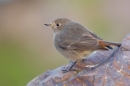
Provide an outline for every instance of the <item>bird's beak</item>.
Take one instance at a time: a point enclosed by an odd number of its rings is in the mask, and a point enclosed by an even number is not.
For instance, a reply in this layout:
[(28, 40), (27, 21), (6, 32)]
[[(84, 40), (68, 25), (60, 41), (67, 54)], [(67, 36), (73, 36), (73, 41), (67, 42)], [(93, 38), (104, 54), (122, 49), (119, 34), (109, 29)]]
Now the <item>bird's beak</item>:
[(43, 24), (46, 26), (50, 26), (52, 24)]

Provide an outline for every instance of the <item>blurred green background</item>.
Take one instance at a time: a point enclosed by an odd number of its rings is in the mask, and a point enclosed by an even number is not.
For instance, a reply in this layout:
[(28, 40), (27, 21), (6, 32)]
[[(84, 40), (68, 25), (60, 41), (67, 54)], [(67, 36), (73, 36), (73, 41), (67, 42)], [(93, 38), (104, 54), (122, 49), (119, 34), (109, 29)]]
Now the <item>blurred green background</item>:
[(46, 71), (47, 70), (51, 70), (63, 65), (67, 64), (69, 60), (65, 59), (62, 55), (57, 52), (53, 45), (53, 30), (49, 27), (44, 26), (44, 23), (49, 23), (56, 19), (57, 18), (68, 18), (82, 24), (101, 37), (106, 40), (111, 41), (117, 42), (121, 42), (125, 35), (129, 33), (130, 33), (130, 1), (128, 0), (0, 0), (0, 86), (24, 86), (31, 80), (40, 74)]

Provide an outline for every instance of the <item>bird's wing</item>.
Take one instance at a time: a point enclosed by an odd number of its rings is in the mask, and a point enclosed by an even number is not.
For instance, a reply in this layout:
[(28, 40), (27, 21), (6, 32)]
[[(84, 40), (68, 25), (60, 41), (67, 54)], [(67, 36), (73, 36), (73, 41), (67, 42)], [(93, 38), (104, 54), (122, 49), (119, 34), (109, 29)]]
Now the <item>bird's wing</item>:
[(95, 50), (99, 48), (100, 47), (99, 44), (99, 39), (96, 38), (91, 35), (85, 35), (76, 41), (72, 43), (68, 46), (67, 45), (67, 49), (72, 49), (85, 50)]
[(59, 47), (66, 49), (70, 49), (83, 50), (95, 50), (101, 48), (101, 47), (99, 43), (100, 40), (96, 38), (91, 35), (86, 35), (82, 36), (83, 37), (76, 39), (78, 40), (73, 40), (69, 39), (67, 40), (63, 40), (63, 41), (58, 43)]
[(90, 31), (89, 31), (92, 36), (98, 39), (102, 40), (102, 38), (101, 38), (94, 33)]
[(67, 28), (68, 29), (65, 29), (64, 33), (63, 33), (58, 36), (57, 35), (56, 42), (58, 45), (60, 47), (64, 49), (70, 49), (85, 50), (90, 50), (88, 49), (93, 50), (100, 48), (102, 46), (99, 46), (99, 40), (101, 40), (101, 38), (100, 38), (95, 34), (89, 31), (84, 27), (81, 25), (77, 23), (73, 23), (75, 24), (68, 25)]

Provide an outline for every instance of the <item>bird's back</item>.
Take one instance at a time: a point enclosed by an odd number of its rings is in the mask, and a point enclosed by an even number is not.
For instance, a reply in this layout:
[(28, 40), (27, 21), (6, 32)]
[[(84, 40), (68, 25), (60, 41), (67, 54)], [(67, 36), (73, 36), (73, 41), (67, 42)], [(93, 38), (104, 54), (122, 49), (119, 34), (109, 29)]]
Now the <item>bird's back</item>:
[(77, 40), (85, 34), (89, 34), (88, 35), (90, 34), (91, 35), (87, 29), (83, 26), (75, 22), (71, 22), (67, 24), (63, 29), (59, 35), (61, 38), (61, 39), (68, 40), (71, 42), (72, 41), (73, 42)]

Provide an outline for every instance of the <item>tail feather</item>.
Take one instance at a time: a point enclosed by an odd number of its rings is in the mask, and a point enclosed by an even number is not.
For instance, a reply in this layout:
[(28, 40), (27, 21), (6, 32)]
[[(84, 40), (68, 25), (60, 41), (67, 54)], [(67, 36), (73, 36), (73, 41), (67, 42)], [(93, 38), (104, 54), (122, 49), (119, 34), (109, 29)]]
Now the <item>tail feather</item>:
[(114, 49), (110, 46), (106, 46), (107, 48), (112, 49)]
[(120, 46), (121, 44), (121, 43), (109, 42), (103, 40), (99, 40), (100, 47), (101, 46), (104, 48), (114, 49), (109, 45)]

